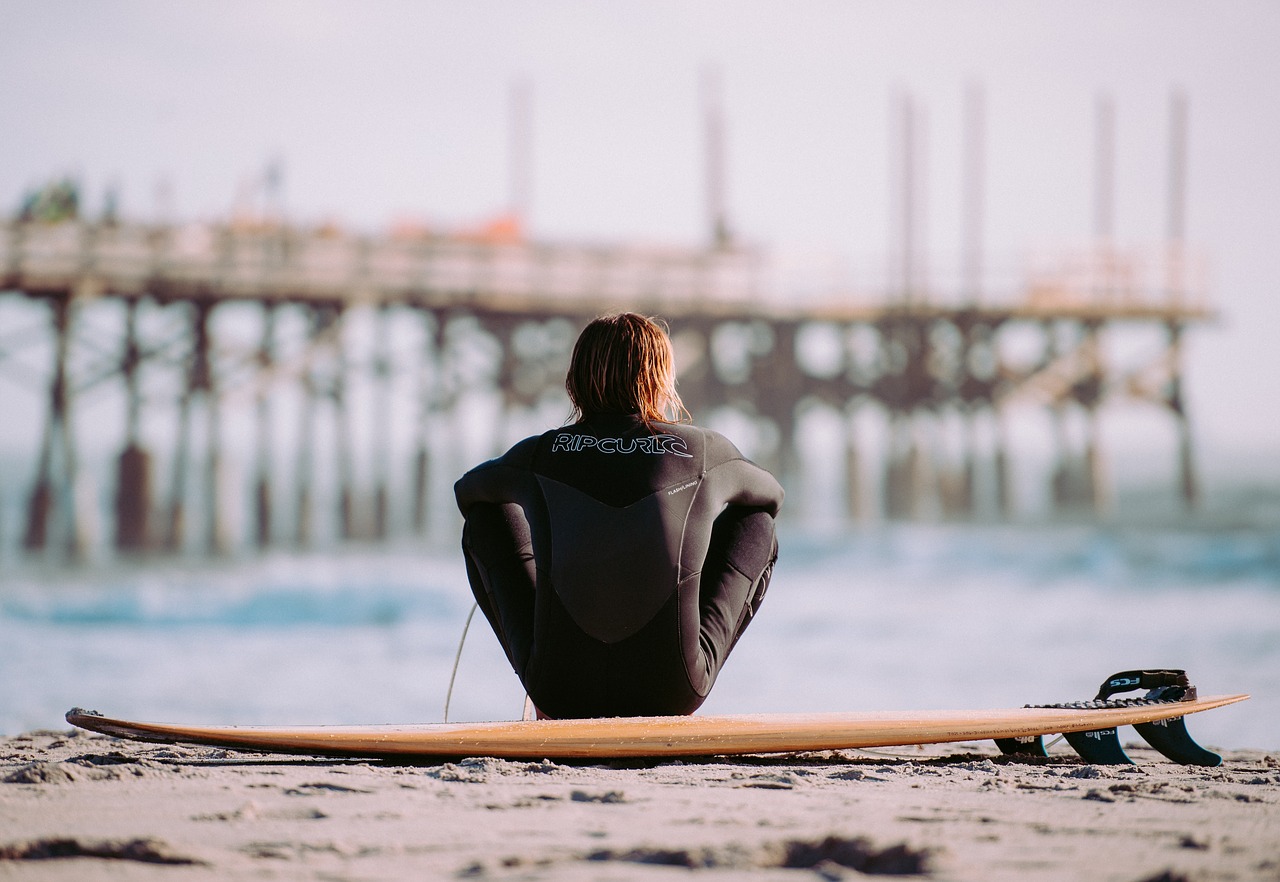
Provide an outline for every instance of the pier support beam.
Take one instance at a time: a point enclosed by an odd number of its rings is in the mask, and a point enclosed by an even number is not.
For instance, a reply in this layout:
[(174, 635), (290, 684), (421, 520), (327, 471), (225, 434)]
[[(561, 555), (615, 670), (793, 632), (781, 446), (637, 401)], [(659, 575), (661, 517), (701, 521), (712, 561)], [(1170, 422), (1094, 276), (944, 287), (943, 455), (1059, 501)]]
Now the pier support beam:
[(963, 460), (960, 481), (961, 502), (956, 513), (972, 518), (977, 512), (978, 480), (977, 452), (978, 444), (976, 422), (978, 417), (971, 408), (966, 407), (961, 410)]
[(427, 531), (429, 510), (430, 478), (430, 429), (431, 421), (449, 394), (443, 375), (446, 313), (423, 310), (423, 345), (419, 363), (417, 394), (418, 410), (413, 468), (413, 527), (415, 534), (422, 535)]
[[(47, 393), (48, 409), (35, 480), (30, 496), (23, 545), (29, 551), (43, 551), (55, 532), (55, 524), (62, 523), (67, 527), (66, 539), (68, 553), (74, 559), (83, 559), (88, 553), (88, 539), (76, 501), (76, 490), (79, 474), (71, 422), (71, 385), (69, 377), (69, 355), (74, 309), (72, 296), (49, 299), (54, 340), (53, 372)], [(61, 458), (61, 477), (57, 473), (57, 458)]]
[(151, 456), (139, 443), (129, 443), (119, 455), (117, 471), (116, 522), (116, 548), (124, 552), (144, 552), (150, 547), (149, 517), (152, 503)]
[(334, 365), (330, 395), (333, 405), (333, 414), (335, 429), (335, 472), (338, 483), (338, 515), (341, 538), (347, 542), (363, 535), (356, 523), (353, 464), (353, 449), (348, 408), (346, 349), (342, 326), (344, 311), (337, 310), (331, 320), (334, 331), (332, 339)]
[(383, 540), (387, 538), (389, 531), (389, 484), (388, 466), (391, 456), (390, 441), (392, 432), (391, 421), (390, 389), (392, 374), (388, 340), (389, 330), (388, 307), (384, 304), (378, 308), (376, 319), (377, 327), (375, 334), (376, 340), (372, 368), (375, 386), (374, 421), (375, 427), (373, 475), (374, 486), (373, 538)]
[[(313, 476), (315, 456), (315, 407), (318, 390), (312, 359), (308, 357), (301, 379), (303, 397), (300, 412), (298, 444), (295, 461), (296, 466), (295, 487), (295, 540), (298, 546), (306, 548), (313, 540)], [(319, 329), (317, 313), (308, 311), (308, 335), (307, 346), (311, 346)]]
[(884, 487), (884, 508), (887, 517), (894, 520), (915, 519), (923, 516), (925, 485), (924, 453), (920, 448), (915, 414), (894, 411), (889, 417), (889, 440)]
[[(330, 400), (333, 406), (338, 533), (341, 539), (354, 538), (353, 502), (351, 480), (351, 441), (346, 411), (345, 364), (342, 335), (342, 306), (314, 305), (308, 308), (307, 360), (302, 379), (304, 389), (297, 466), (297, 518), (296, 538), (299, 545), (308, 547), (314, 540), (314, 466), (316, 459), (316, 403), (322, 396)], [(327, 350), (329, 374), (325, 377), (317, 364)]]
[(1013, 489), (1008, 451), (1007, 429), (1003, 410), (998, 406), (992, 406), (992, 416), (994, 439), (993, 463), (995, 476), (996, 506), (1001, 517), (1007, 519), (1012, 518), (1014, 511)]
[(1087, 472), (1089, 500), (1095, 515), (1101, 516), (1107, 514), (1111, 507), (1111, 494), (1103, 452), (1099, 410), (1105, 399), (1106, 368), (1102, 352), (1101, 323), (1091, 321), (1085, 324), (1083, 343), (1088, 372), (1085, 378), (1076, 386), (1075, 395), (1086, 411), (1086, 446), (1085, 463)]
[(149, 521), (152, 506), (151, 455), (141, 444), (140, 429), (142, 399), (138, 373), (143, 359), (138, 341), (137, 322), (138, 298), (125, 300), (125, 342), (120, 367), (125, 386), (126, 398), (126, 444), (118, 459), (115, 507), (115, 545), (120, 551), (136, 553), (147, 550), (150, 545)]
[(197, 402), (203, 405), (205, 421), (205, 443), (202, 483), (206, 552), (220, 555), (229, 551), (231, 542), (224, 516), (221, 488), (223, 457), (221, 448), (220, 405), (212, 360), (211, 318), (216, 302), (209, 300), (190, 301), (192, 343), (187, 362), (186, 385), (180, 398), (178, 436), (173, 468), (166, 547), (171, 552), (182, 551), (187, 540), (186, 512), (189, 474), (192, 467), (192, 412)]
[(374, 487), (373, 537), (384, 541), (390, 533), (389, 466), (392, 456), (391, 387), (393, 375), (389, 340), (391, 323), (389, 305), (383, 304), (378, 307), (376, 318), (375, 348), (372, 366), (375, 385), (375, 405), (373, 418), (376, 429), (376, 436), (373, 443), (374, 463), (373, 473)]
[(259, 549), (266, 549), (271, 545), (273, 536), (272, 475), (272, 425), (270, 405), (271, 374), (275, 361), (275, 333), (276, 307), (273, 303), (263, 304), (262, 318), (263, 326), (256, 362), (258, 373), (255, 398), (257, 428), (254, 500), (256, 539)]
[(761, 328), (760, 332), (772, 337), (772, 346), (767, 355), (753, 365), (750, 394), (759, 412), (775, 424), (777, 431), (777, 445), (773, 458), (773, 469), (783, 483), (794, 482), (801, 472), (796, 441), (797, 405), (804, 395), (803, 379), (798, 366), (796, 347), (800, 324), (793, 322), (775, 322), (769, 327)]
[(1198, 507), (1200, 499), (1199, 481), (1196, 469), (1190, 421), (1187, 413), (1183, 389), (1182, 360), (1182, 324), (1170, 321), (1167, 325), (1169, 353), (1169, 377), (1165, 392), (1165, 403), (1175, 417), (1178, 436), (1178, 486), (1184, 506), (1189, 511)]
[(846, 411), (844, 422), (847, 514), (854, 523), (864, 523), (868, 517), (866, 494), (862, 473), (862, 459), (856, 432), (855, 411), (853, 407), (848, 407)]

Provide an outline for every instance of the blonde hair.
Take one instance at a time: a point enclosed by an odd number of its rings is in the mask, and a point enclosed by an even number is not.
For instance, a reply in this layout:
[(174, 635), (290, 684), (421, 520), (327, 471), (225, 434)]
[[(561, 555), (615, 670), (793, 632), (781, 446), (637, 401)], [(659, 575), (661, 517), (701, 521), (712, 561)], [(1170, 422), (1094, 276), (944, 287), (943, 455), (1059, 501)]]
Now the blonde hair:
[(657, 321), (634, 313), (620, 313), (596, 318), (583, 329), (575, 345), (565, 383), (573, 408), (575, 422), (597, 413), (635, 413), (648, 425), (654, 422), (685, 422), (691, 419), (675, 389), (675, 372), (672, 345), (664, 326)]

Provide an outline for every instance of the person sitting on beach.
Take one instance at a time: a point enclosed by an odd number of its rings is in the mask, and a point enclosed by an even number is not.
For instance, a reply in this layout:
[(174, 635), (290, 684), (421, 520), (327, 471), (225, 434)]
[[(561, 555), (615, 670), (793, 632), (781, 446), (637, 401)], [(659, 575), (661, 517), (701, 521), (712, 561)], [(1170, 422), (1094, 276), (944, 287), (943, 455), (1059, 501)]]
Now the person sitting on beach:
[(565, 383), (576, 421), (520, 442), (503, 455), (468, 471), (455, 485), (456, 500), (465, 520), (462, 544), (471, 589), (538, 713), (554, 718), (690, 714), (704, 702), (726, 658), (761, 605), (778, 554), (774, 523), (784, 490), (769, 472), (750, 462), (721, 434), (693, 425), (676, 392), (672, 345), (663, 327), (642, 315), (624, 313), (596, 318), (576, 341)]

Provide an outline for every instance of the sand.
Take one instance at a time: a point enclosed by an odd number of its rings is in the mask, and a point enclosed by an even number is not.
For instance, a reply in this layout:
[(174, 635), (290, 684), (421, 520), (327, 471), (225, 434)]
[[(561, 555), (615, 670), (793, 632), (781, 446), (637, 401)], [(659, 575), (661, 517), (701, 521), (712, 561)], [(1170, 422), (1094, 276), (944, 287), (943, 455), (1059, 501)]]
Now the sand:
[(1048, 760), (1010, 760), (981, 744), (747, 758), (570, 765), (478, 759), (431, 765), (399, 765), (140, 744), (82, 732), (35, 732), (0, 741), (0, 878), (186, 880), (265, 879), (349, 880), (459, 878), (490, 880), (854, 879), (866, 874), (903, 873), (939, 880), (1280, 880), (1280, 758), (1260, 751), (1230, 751), (1222, 768), (1178, 767), (1147, 748), (1131, 747), (1136, 767), (1088, 766), (1060, 745)]

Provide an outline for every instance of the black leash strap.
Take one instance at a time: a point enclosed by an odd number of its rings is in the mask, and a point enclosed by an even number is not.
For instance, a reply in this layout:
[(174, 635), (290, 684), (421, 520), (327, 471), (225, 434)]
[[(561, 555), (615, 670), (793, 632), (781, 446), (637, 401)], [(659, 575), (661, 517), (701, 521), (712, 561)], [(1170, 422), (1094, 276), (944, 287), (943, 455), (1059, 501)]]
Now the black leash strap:
[[(1148, 690), (1160, 690), (1158, 697), (1167, 700), (1193, 700), (1195, 696), (1195, 688), (1190, 684), (1185, 670), (1173, 669), (1155, 669), (1153, 670), (1133, 670), (1120, 672), (1112, 675), (1103, 682), (1094, 701), (1105, 701), (1115, 694), (1139, 689)], [(1176, 687), (1182, 689), (1182, 694), (1173, 694)], [(1156, 698), (1155, 694), (1148, 698)]]
[[(1129, 708), (1196, 700), (1197, 688), (1189, 683), (1185, 670), (1173, 669), (1124, 670), (1105, 679), (1094, 700), (1025, 705), (1030, 708), (1051, 709), (1098, 709)], [(1113, 698), (1116, 694), (1140, 689), (1148, 690), (1144, 696)]]

